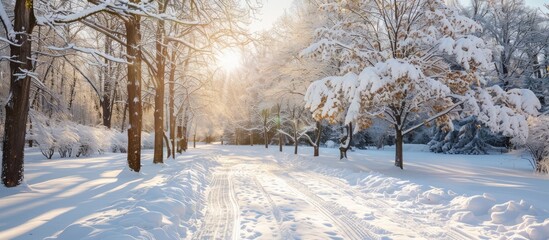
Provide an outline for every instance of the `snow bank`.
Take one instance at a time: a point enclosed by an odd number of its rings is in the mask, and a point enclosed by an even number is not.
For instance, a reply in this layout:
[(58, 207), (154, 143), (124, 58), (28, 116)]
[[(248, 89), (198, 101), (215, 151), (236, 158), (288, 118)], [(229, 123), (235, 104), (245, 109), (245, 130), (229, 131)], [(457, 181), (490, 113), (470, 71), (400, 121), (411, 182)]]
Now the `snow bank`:
[[(70, 239), (182, 239), (188, 236), (195, 229), (197, 218), (201, 215), (200, 211), (203, 206), (199, 203), (204, 202), (203, 191), (207, 184), (210, 173), (209, 169), (214, 163), (205, 158), (197, 159), (191, 163), (185, 163), (173, 162), (173, 166), (161, 165), (153, 165), (148, 167), (158, 168), (156, 175), (146, 181), (143, 187), (137, 187), (130, 191), (127, 197), (120, 199), (115, 199), (112, 205), (101, 210), (95, 214), (68, 226), (57, 234), (46, 239), (53, 240)], [(143, 174), (134, 172), (124, 169), (118, 176), (118, 178), (131, 181), (146, 178)]]
[(509, 200), (503, 203), (499, 203), (488, 193), (470, 196), (462, 195), (446, 189), (420, 185), (409, 181), (387, 176), (376, 172), (357, 172), (349, 169), (335, 168), (331, 166), (324, 166), (313, 159), (288, 154), (284, 154), (281, 160), (288, 165), (311, 170), (326, 175), (338, 177), (343, 179), (365, 194), (373, 195), (373, 198), (386, 199), (396, 202), (399, 208), (412, 210), (419, 209), (434, 213), (451, 227), (461, 224), (465, 226), (480, 226), (484, 235), (492, 239), (502, 237), (506, 238), (549, 239), (549, 212), (543, 209), (539, 209), (523, 200)]

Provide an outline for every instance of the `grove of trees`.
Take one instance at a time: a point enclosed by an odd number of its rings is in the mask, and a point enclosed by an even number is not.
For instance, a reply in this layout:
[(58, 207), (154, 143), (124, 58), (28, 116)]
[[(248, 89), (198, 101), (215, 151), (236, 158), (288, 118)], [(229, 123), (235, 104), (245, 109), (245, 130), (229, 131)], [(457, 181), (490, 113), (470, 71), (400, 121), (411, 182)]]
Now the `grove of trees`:
[[(154, 164), (188, 150), (190, 141), (219, 141), (223, 144), (277, 146), (280, 152), (288, 144), (296, 155), (301, 145), (312, 145), (314, 157), (320, 154), (320, 146), (339, 147), (342, 159), (346, 158), (349, 149), (395, 145), (395, 166), (404, 168), (403, 143), (429, 144), (431, 151), (445, 153), (485, 154), (491, 151), (525, 147), (533, 154), (532, 167), (539, 172), (547, 172), (549, 144), (536, 144), (549, 135), (543, 122), (549, 113), (549, 8), (537, 9), (526, 5), (524, 0), (474, 0), (468, 1), (418, 0), (296, 0), (271, 28), (253, 34), (247, 27), (262, 1), (219, 0), (149, 1), (127, 0), (50, 1), (22, 0), (1, 0), (0, 5), (0, 79), (1, 103), (6, 107), (0, 113), (3, 119), (2, 180), (6, 188), (22, 184), (24, 169), (24, 147), (38, 146), (44, 155), (50, 159), (57, 151), (60, 157), (83, 156), (106, 151), (126, 152), (129, 170), (140, 172), (142, 148), (154, 148)], [(240, 66), (233, 70), (219, 65), (219, 55), (228, 51), (238, 51), (241, 56)]]
[[(2, 181), (6, 187), (18, 186), (23, 180), (23, 164), (25, 140), (29, 140), (29, 145), (33, 144), (32, 136), (43, 139), (43, 135), (32, 134), (34, 128), (40, 134), (45, 127), (51, 130), (59, 129), (50, 126), (67, 121), (91, 125), (100, 123), (109, 129), (114, 127), (113, 120), (118, 122), (121, 131), (127, 132), (127, 146), (122, 150), (127, 153), (128, 166), (133, 171), (139, 172), (141, 165), (141, 137), (144, 126), (155, 131), (155, 163), (163, 162), (164, 143), (170, 149), (174, 149), (177, 129), (188, 129), (190, 115), (196, 114), (189, 100), (196, 92), (192, 88), (200, 88), (209, 80), (206, 66), (216, 51), (226, 46), (241, 44), (251, 38), (240, 23), (247, 20), (255, 4), (236, 1), (171, 1), (167, 0), (151, 1), (105, 1), (101, 0), (79, 1), (46, 1), (18, 0), (14, 1), (3, 1), (0, 5), (0, 19), (2, 23), (2, 63), (9, 63), (10, 82), (7, 95), (3, 139)], [(81, 143), (74, 147), (75, 152), (81, 152), (91, 144), (84, 139), (85, 131), (72, 130)], [(148, 127), (144, 113), (153, 112), (153, 127)], [(59, 147), (55, 138), (51, 146), (40, 146), (48, 151)], [(169, 140), (164, 131), (164, 124), (170, 128)], [(2, 73), (9, 67), (2, 64)], [(169, 122), (165, 123), (165, 114)]]

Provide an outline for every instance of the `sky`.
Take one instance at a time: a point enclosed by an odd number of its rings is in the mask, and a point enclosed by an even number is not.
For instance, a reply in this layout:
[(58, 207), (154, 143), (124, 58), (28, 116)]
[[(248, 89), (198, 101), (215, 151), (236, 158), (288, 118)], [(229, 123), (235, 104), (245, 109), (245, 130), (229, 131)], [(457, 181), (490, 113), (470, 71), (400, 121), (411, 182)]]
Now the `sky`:
[[(257, 16), (258, 20), (253, 22), (250, 27), (252, 31), (259, 31), (266, 30), (272, 27), (273, 23), (283, 14), (286, 9), (290, 8), (293, 0), (266, 0), (263, 7)], [(545, 11), (544, 4), (549, 4), (549, 0), (526, 0), (526, 4), (533, 7), (539, 8)], [(469, 0), (459, 0), (464, 3), (469, 2)]]
[(544, 4), (549, 4), (549, 0), (526, 0), (526, 4), (534, 7), (543, 7)]
[[(542, 10), (545, 9), (544, 4), (549, 4), (549, 0), (525, 0), (526, 4), (527, 5), (536, 8), (541, 8)], [(471, 1), (469, 0), (458, 0), (462, 3), (466, 4)]]
[(258, 20), (251, 24), (251, 30), (255, 31), (259, 31), (266, 30), (272, 27), (273, 23), (283, 14), (286, 9), (290, 8), (291, 4), (292, 4), (293, 0), (265, 0), (263, 7), (260, 11), (257, 16)]

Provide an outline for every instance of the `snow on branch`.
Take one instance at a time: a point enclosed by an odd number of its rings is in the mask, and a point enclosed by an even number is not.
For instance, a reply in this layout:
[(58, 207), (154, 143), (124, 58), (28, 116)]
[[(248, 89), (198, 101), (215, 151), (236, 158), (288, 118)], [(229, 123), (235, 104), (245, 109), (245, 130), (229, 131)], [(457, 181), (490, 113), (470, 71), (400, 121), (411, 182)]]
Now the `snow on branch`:
[(0, 4), (0, 19), (2, 22), (5, 30), (7, 34), (7, 40), (8, 40), (10, 44), (14, 42), (15, 35), (16, 35), (11, 21), (8, 16), (6, 11), (5, 10), (4, 5), (1, 1)]
[(154, 1), (143, 1), (139, 3), (134, 3), (124, 0), (89, 0), (92, 6), (74, 11), (71, 9), (66, 9), (53, 11), (49, 10), (45, 12), (50, 13), (37, 17), (37, 24), (40, 25), (52, 25), (50, 26), (80, 21), (99, 12), (109, 12), (118, 16), (126, 20), (126, 16), (134, 15), (169, 21), (179, 24), (189, 26), (206, 25), (207, 22), (196, 20), (183, 20), (171, 15), (164, 13), (159, 13)]
[(407, 135), (406, 134), (413, 131), (418, 128), (447, 114), (453, 110), (457, 107), (464, 103), (467, 100), (461, 100), (461, 101), (456, 103), (452, 106), (451, 106), (444, 110), (432, 116), (418, 124), (414, 126), (410, 127), (402, 132), (403, 135)]
[(102, 64), (100, 60), (99, 61), (99, 57), (115, 62), (120, 63), (128, 63), (126, 60), (118, 58), (94, 49), (89, 48), (79, 47), (73, 44), (68, 44), (67, 46), (63, 47), (48, 46), (48, 50), (49, 49), (56, 51), (65, 51), (72, 50), (92, 55), (96, 60), (97, 62)]
[(74, 12), (66, 15), (59, 15), (59, 13), (52, 13), (48, 15), (44, 15), (36, 18), (38, 25), (57, 24), (64, 23), (69, 23), (79, 21), (97, 13), (104, 11), (109, 7), (109, 3), (105, 2), (104, 3), (98, 4), (88, 8), (86, 8), (78, 12)]
[(356, 83), (358, 76), (351, 72), (341, 77), (332, 76), (313, 82), (308, 88), (304, 98), (306, 105), (305, 107), (312, 111), (314, 116), (317, 120), (327, 118), (333, 120), (343, 111), (344, 99), (348, 96), (354, 95), (356, 87)]
[(187, 47), (191, 48), (192, 50), (199, 51), (206, 51), (202, 49), (194, 44), (191, 43), (181, 38), (176, 38), (167, 36), (166, 39), (166, 40), (179, 43), (182, 44)]
[(66, 61), (68, 63), (88, 82), (93, 89), (95, 93), (99, 96), (100, 96), (100, 92), (91, 79), (88, 78), (86, 74), (82, 72), (80, 68), (78, 68), (71, 60), (70, 62), (66, 56), (64, 56), (64, 58)]
[(473, 114), (478, 115), (478, 119), (486, 125), (491, 131), (501, 133), (505, 136), (514, 137), (515, 141), (519, 143), (525, 142), (528, 137), (528, 129), (527, 116), (537, 116), (541, 105), (539, 101), (533, 92), (527, 89), (512, 89), (505, 91), (497, 85), (483, 89), (478, 89), (475, 94), (477, 101), (468, 101), (469, 108), (474, 110)]

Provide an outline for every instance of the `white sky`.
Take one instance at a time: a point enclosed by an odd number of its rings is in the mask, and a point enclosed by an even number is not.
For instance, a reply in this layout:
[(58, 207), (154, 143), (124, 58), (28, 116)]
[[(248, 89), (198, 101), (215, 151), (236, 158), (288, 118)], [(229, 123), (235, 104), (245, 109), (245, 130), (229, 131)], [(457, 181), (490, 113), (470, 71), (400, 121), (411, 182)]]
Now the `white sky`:
[(549, 0), (526, 0), (527, 5), (530, 5), (536, 7), (541, 7), (545, 4), (549, 4)]
[(274, 22), (283, 14), (286, 9), (290, 8), (291, 4), (292, 4), (293, 0), (264, 0), (263, 7), (256, 17), (259, 18), (250, 25), (252, 31), (258, 31), (265, 30), (271, 28)]
[[(525, 0), (526, 5), (529, 6), (536, 8), (540, 8), (543, 10), (545, 10), (544, 4), (549, 4), (549, 0)], [(467, 4), (471, 1), (467, 0), (459, 0), (460, 2), (464, 4)]]
[[(250, 27), (252, 31), (259, 31), (266, 30), (272, 27), (273, 23), (283, 14), (286, 9), (290, 8), (293, 0), (264, 0), (264, 5), (263, 7), (256, 17), (259, 18), (252, 23)], [(526, 0), (526, 4), (536, 8), (540, 8), (545, 11), (544, 4), (549, 4), (549, 0)], [(459, 0), (463, 3), (469, 2), (469, 0)]]

